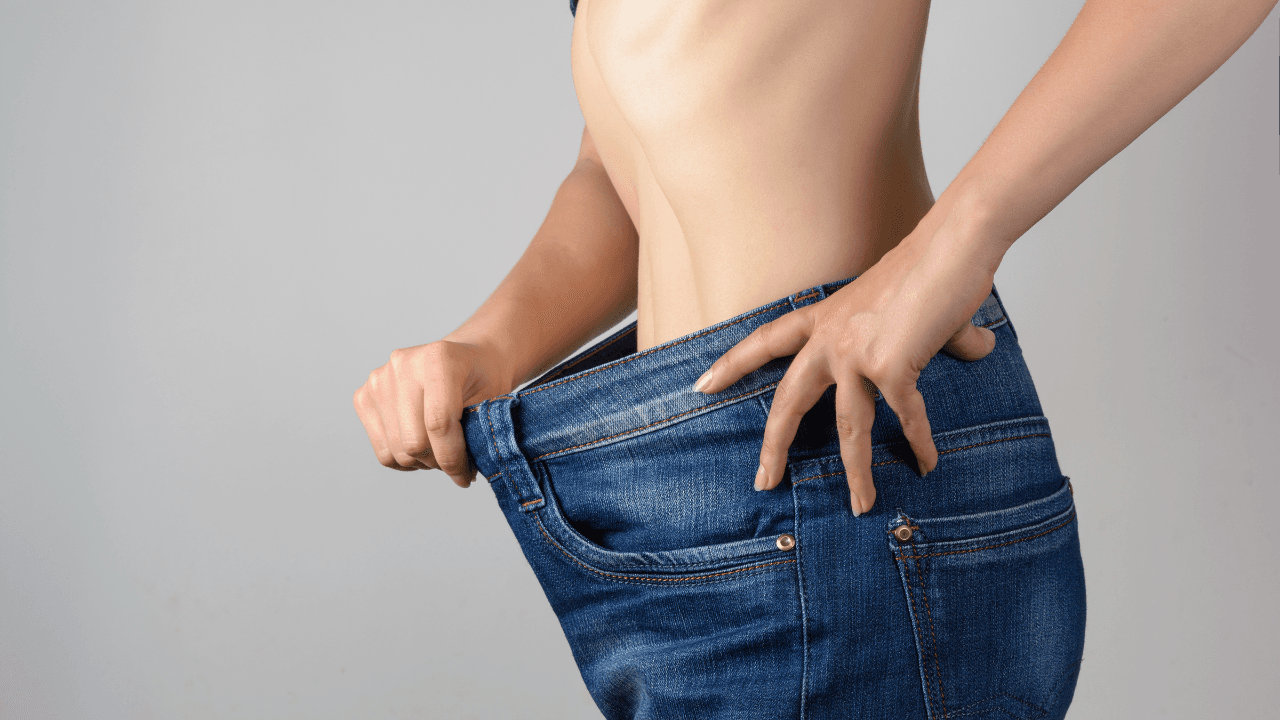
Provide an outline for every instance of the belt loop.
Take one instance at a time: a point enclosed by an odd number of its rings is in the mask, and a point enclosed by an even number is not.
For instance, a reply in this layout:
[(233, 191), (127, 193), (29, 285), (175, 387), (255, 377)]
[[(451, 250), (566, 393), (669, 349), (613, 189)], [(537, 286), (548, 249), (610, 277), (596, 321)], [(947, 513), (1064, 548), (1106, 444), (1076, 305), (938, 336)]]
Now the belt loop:
[(1018, 336), (1013, 324), (1010, 319), (998, 292), (993, 283), (990, 295), (994, 297), (999, 309), (1015, 340), (1017, 340)]
[(787, 298), (793, 310), (799, 309), (820, 301), (826, 298), (827, 294), (823, 286), (819, 285), (794, 294)]
[(545, 504), (538, 482), (524, 454), (520, 449), (516, 440), (512, 410), (518, 401), (516, 397), (500, 396), (486, 403), (486, 420), (496, 460), (507, 484), (521, 510), (525, 512), (536, 510)]

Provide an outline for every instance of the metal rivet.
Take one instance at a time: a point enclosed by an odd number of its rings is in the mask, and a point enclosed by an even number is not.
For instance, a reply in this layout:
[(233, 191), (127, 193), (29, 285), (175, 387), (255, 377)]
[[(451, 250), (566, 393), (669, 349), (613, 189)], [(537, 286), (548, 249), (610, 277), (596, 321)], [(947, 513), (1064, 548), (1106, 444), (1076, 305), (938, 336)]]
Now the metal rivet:
[(794, 548), (796, 543), (794, 536), (790, 534), (785, 533), (778, 536), (776, 543), (778, 549), (786, 551)]
[(898, 541), (903, 542), (909, 541), (913, 535), (913, 530), (908, 526), (904, 525), (897, 528), (892, 532)]

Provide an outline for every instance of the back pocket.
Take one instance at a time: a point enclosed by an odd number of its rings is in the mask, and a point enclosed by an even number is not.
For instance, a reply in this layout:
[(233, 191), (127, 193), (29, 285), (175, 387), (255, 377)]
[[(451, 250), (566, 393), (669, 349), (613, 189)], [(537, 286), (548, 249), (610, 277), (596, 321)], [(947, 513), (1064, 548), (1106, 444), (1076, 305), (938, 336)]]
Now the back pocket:
[(1085, 596), (1074, 503), (1069, 482), (1065, 477), (1060, 488), (1047, 497), (1010, 508), (961, 516), (926, 518), (899, 512), (888, 526), (889, 545), (899, 570), (913, 627), (928, 718), (989, 718), (1034, 720), (1063, 717), (1073, 692), (1083, 648)]

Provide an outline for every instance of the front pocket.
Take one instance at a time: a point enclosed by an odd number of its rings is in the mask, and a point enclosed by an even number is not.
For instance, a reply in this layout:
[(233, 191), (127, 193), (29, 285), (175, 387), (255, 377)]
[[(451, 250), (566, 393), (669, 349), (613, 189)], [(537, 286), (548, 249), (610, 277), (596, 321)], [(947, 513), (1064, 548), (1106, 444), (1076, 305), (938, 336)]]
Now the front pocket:
[(546, 504), (524, 516), (535, 525), (537, 533), (569, 561), (585, 572), (607, 580), (640, 584), (703, 583), (730, 580), (748, 573), (785, 569), (796, 562), (796, 543), (793, 525), (789, 518), (777, 518), (768, 534), (731, 541), (654, 550), (625, 551), (607, 548), (589, 539), (567, 519), (545, 466), (538, 464), (534, 469)]
[(1061, 487), (1049, 496), (1011, 508), (945, 518), (923, 518), (901, 512), (888, 524), (888, 544), (899, 570), (914, 631), (922, 685), (929, 718), (1014, 718), (1026, 720), (1061, 717), (1071, 696), (1083, 648), (1085, 598), (1074, 505), (1070, 483), (1064, 478)]

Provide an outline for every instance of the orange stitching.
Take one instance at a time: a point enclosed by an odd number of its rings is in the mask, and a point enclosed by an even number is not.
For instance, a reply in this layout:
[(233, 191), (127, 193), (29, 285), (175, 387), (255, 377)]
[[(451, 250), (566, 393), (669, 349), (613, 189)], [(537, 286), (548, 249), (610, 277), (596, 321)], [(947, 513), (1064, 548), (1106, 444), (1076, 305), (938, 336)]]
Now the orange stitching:
[(685, 415), (714, 407), (743, 397), (761, 392), (777, 385), (779, 381), (776, 381), (733, 397), (723, 399), (705, 406), (700, 406), (642, 426), (630, 429), (581, 444), (548, 452), (533, 458), (535, 461), (553, 454), (561, 453), (591, 445), (634, 432), (681, 417)]
[(938, 657), (936, 634), (930, 606), (923, 580), (923, 572), (920, 567), (916, 547), (913, 542), (912, 547), (912, 556), (915, 560), (917, 574), (920, 584), (922, 598), (927, 610), (933, 647), (933, 653), (935, 664), (935, 678), (941, 699), (942, 717), (948, 716), (945, 701), (945, 692), (941, 683), (940, 664)]
[(659, 578), (643, 576), (630, 576), (604, 572), (586, 565), (570, 554), (553, 539), (546, 531), (541, 522), (540, 516), (535, 516), (539, 529), (548, 542), (558, 549), (568, 558), (583, 568), (606, 577), (628, 580), (640, 580), (654, 582), (675, 582), (711, 578), (781, 564), (795, 563), (794, 559), (771, 562), (738, 569), (703, 575), (674, 578)]
[[(486, 412), (486, 420), (491, 432), (491, 436), (493, 439), (493, 443), (495, 456), (501, 463), (501, 454), (499, 453), (496, 441), (496, 433), (494, 430), (491, 418), (491, 411), (492, 405)], [(513, 480), (512, 485), (518, 495), (519, 492), (519, 488)], [(529, 504), (524, 502), (521, 506)], [(529, 502), (537, 502), (535, 500)]]
[(949, 551), (919, 555), (920, 558), (970, 553), (984, 550), (997, 548), (1030, 540), (1043, 536), (1062, 528), (1071, 523), (1075, 518), (1075, 512), (1073, 509), (1067, 520), (1057, 526), (1031, 536), (1008, 542), (976, 548), (964, 550)]
[(772, 306), (763, 308), (719, 327), (712, 328), (688, 337), (666, 344), (660, 345), (588, 371), (577, 377), (566, 378), (550, 384), (535, 387), (522, 392), (521, 394), (530, 394), (554, 387), (564, 383), (584, 378), (592, 374), (611, 368), (616, 367), (654, 352), (678, 345), (708, 334), (720, 331), (760, 314), (778, 308)]
[[(1031, 434), (998, 439), (940, 451), (937, 453), (940, 455), (989, 444), (1000, 442), (1029, 438), (1045, 436), (1051, 436), (1051, 433), (1035, 433)], [(813, 479), (844, 474), (843, 470), (806, 477), (793, 481), (794, 484)], [(892, 459), (871, 464), (871, 467), (875, 467), (902, 462), (900, 459)]]
[[(918, 611), (914, 599), (914, 594), (911, 589), (909, 577), (907, 583), (907, 594), (911, 607), (911, 611), (914, 616), (918, 617)], [(927, 680), (927, 670), (925, 670), (925, 687), (928, 698), (929, 704), (933, 705), (932, 689)], [(903, 564), (907, 571), (908, 577), (910, 574), (910, 568), (904, 560)]]
[(797, 302), (819, 294), (819, 291), (815, 290), (805, 294), (797, 297), (792, 300), (792, 302)]
[(620, 335), (591, 352), (583, 356), (573, 360), (551, 375), (543, 379), (544, 382), (551, 380), (561, 375), (570, 368), (581, 364), (582, 362), (614, 344), (626, 337), (636, 330), (636, 326), (632, 326)]
[(540, 501), (539, 499), (535, 499), (535, 500), (528, 501), (521, 503), (521, 506), (524, 507), (529, 505), (534, 504)]
[[(483, 402), (472, 406), (468, 406), (463, 409), (467, 412), (476, 412), (480, 409), (483, 404)], [(505, 398), (511, 398), (513, 397), (510, 393), (493, 397), (490, 399), (495, 400)]]
[[(539, 385), (524, 390), (519, 394), (532, 394), (570, 381), (579, 379), (614, 366), (618, 366), (668, 347), (672, 347), (708, 334), (720, 331), (775, 308), (776, 307), (766, 307), (743, 317), (716, 328), (712, 328), (669, 344), (660, 345), (632, 355), (618, 361), (595, 369), (577, 378), (567, 378), (548, 385)], [(998, 319), (981, 326), (988, 327), (1008, 319), (1003, 316)], [(598, 349), (594, 354), (624, 337), (630, 333), (625, 333), (608, 344)], [(814, 291), (808, 294), (795, 298), (795, 302), (819, 293)], [(575, 360), (571, 365), (577, 364), (591, 355)]]

